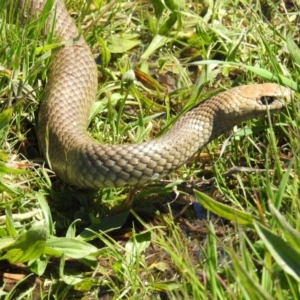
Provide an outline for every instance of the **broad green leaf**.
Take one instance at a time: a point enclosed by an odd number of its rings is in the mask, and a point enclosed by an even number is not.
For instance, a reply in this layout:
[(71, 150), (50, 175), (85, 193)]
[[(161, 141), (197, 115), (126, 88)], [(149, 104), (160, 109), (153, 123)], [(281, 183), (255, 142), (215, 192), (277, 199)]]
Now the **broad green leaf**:
[(178, 290), (183, 288), (183, 284), (179, 283), (180, 282), (171, 281), (167, 281), (159, 282), (153, 281), (153, 283), (151, 285), (152, 288), (157, 290), (166, 291), (171, 291)]
[(159, 19), (162, 15), (162, 14), (165, 9), (165, 7), (162, 1), (160, 0), (152, 0), (151, 2), (154, 8), (155, 13), (156, 17), (157, 18)]
[(159, 270), (161, 272), (167, 272), (165, 271), (170, 270), (170, 266), (165, 262), (161, 261), (157, 261), (159, 262), (156, 262), (152, 264), (147, 268), (152, 269), (154, 269), (152, 268)]
[(148, 248), (151, 242), (151, 233), (148, 231), (138, 234), (134, 234), (128, 241), (125, 246), (126, 252), (126, 260), (127, 264), (133, 264), (138, 256), (144, 251)]
[(84, 277), (81, 281), (81, 282), (75, 284), (75, 285), (74, 289), (78, 291), (84, 291), (88, 292), (92, 289), (99, 284), (99, 282), (97, 278), (88, 277)]
[(6, 237), (8, 238), (1, 238), (0, 241), (0, 250), (5, 248), (11, 245), (15, 242), (15, 239), (10, 237)]
[(300, 67), (300, 51), (296, 44), (295, 43), (292, 37), (292, 35), (290, 31), (287, 35), (286, 40), (288, 50), (291, 57), (294, 62)]
[(118, 259), (120, 260), (115, 261), (114, 260), (111, 266), (111, 267), (113, 271), (115, 276), (116, 276), (118, 280), (123, 281), (124, 281), (124, 272), (123, 267), (122, 260)]
[(85, 274), (79, 271), (77, 275), (72, 273), (72, 275), (70, 275), (66, 274), (64, 270), (65, 264), (65, 257), (63, 254), (60, 261), (59, 271), (60, 277), (66, 284), (71, 285), (76, 285), (76, 290), (82, 290), (86, 291), (91, 289), (91, 287), (95, 285), (98, 282), (96, 278), (86, 277)]
[(43, 254), (47, 256), (60, 257), (62, 256), (62, 252), (53, 248), (48, 247), (46, 246), (44, 250)]
[(5, 213), (6, 219), (5, 218), (6, 229), (9, 235), (10, 236), (16, 238), (18, 237), (18, 234), (16, 229), (15, 228), (14, 220), (12, 216), (11, 206), (9, 205), (7, 205), (5, 209)]
[(178, 13), (175, 13), (175, 12), (171, 14), (170, 15), (168, 18), (160, 28), (158, 34), (162, 36), (165, 35), (166, 35), (171, 31), (172, 27), (176, 22), (178, 17)]
[(257, 222), (254, 222), (254, 225), (257, 231), (257, 232), (274, 259), (281, 268), (299, 282), (300, 282), (300, 252), (297, 251), (281, 237), (275, 234), (266, 227), (262, 225)]
[(51, 237), (51, 238), (47, 240), (46, 247), (55, 250), (58, 254), (59, 252), (61, 256), (64, 255), (68, 257), (77, 259), (85, 257), (89, 255), (98, 251), (96, 247), (85, 242), (77, 239), (63, 238), (56, 237)]
[(273, 218), (272, 221), (280, 228), (282, 233), (287, 241), (296, 251), (300, 252), (300, 232), (293, 228), (280, 213), (275, 207), (272, 203), (269, 203), (269, 207)]
[(9, 194), (16, 195), (20, 195), (22, 192), (20, 188), (18, 188), (12, 187), (7, 185), (2, 182), (0, 182), (0, 193), (3, 192), (5, 192)]
[(48, 232), (49, 235), (53, 235), (55, 230), (52, 218), (52, 215), (48, 204), (46, 200), (44, 194), (43, 196), (42, 192), (38, 192), (36, 195), (36, 197), (42, 210), (42, 212)]
[(1, 162), (0, 163), (0, 173), (9, 174), (26, 174), (30, 172), (25, 170), (19, 169), (11, 168), (6, 165), (5, 163)]
[(80, 222), (80, 219), (77, 219), (73, 221), (68, 228), (66, 235), (67, 238), (76, 238), (76, 223)]
[(173, 40), (174, 39), (165, 36), (159, 35), (155, 35), (153, 39), (148, 47), (142, 55), (141, 57), (141, 61), (146, 60), (158, 49), (165, 45)]
[(204, 194), (196, 190), (194, 190), (195, 195), (200, 204), (205, 208), (210, 211), (217, 215), (218, 215), (228, 220), (236, 222), (241, 225), (253, 226), (252, 224), (254, 220), (259, 220), (258, 218), (242, 211), (235, 209), (218, 202)]
[(41, 255), (38, 259), (31, 260), (28, 262), (28, 266), (32, 272), (33, 272), (38, 275), (41, 276), (43, 275), (46, 269), (48, 263), (48, 259), (45, 255)]
[[(8, 160), (8, 156), (6, 152), (5, 151), (0, 149), (0, 160), (3, 161), (7, 161)], [(1, 135), (1, 131), (0, 133), (0, 139), (3, 138), (4, 139)]]
[(87, 241), (91, 240), (97, 237), (97, 233), (102, 232), (107, 232), (115, 230), (119, 228), (124, 224), (127, 219), (129, 212), (128, 210), (124, 212), (117, 215), (111, 216), (104, 219), (98, 224), (95, 224), (85, 229), (78, 235), (76, 239), (78, 240)]
[(111, 53), (124, 53), (133, 48), (137, 46), (141, 43), (141, 41), (136, 39), (136, 35), (127, 34), (117, 35), (119, 34), (115, 34), (110, 36), (107, 40), (107, 48), (110, 52)]
[(74, 285), (80, 283), (83, 279), (83, 277), (81, 276), (69, 276), (64, 273), (65, 261), (65, 255), (63, 254), (60, 260), (59, 273), (61, 279), (68, 285)]
[(185, 5), (185, 1), (181, 0), (165, 0), (163, 1), (168, 8), (172, 11), (176, 11), (176, 10), (180, 12), (181, 11), (184, 9)]
[(0, 258), (3, 259), (7, 259), (11, 263), (26, 262), (40, 257), (44, 250), (46, 243), (47, 236), (47, 232), (45, 229), (44, 222), (40, 221), (34, 225), (26, 232), (20, 235), (13, 244), (7, 247), (5, 255)]
[(183, 0), (164, 0), (165, 3), (168, 8), (172, 11), (176, 11), (181, 12), (185, 7), (185, 1)]
[(10, 120), (11, 120), (14, 109), (12, 107), (7, 109), (1, 113), (0, 114), (0, 130), (4, 129), (5, 127), (9, 125)]

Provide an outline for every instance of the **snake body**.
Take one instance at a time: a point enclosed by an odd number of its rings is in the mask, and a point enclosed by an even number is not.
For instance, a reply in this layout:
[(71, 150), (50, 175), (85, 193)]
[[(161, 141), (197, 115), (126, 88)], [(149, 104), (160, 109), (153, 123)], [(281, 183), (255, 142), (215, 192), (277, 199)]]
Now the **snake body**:
[[(86, 134), (88, 116), (93, 105), (97, 87), (97, 68), (93, 57), (84, 39), (79, 36), (77, 28), (70, 17), (62, 0), (55, 0), (52, 9), (53, 14), (49, 16), (46, 27), (51, 25), (51, 16), (56, 16), (54, 34), (63, 41), (69, 42), (56, 52), (53, 59), (47, 85), (41, 102), (39, 111), (37, 135), (41, 151), (56, 174), (65, 181), (79, 187), (96, 189), (103, 187), (140, 186), (152, 181), (160, 179), (182, 165), (205, 145), (228, 129), (237, 124), (248, 119), (265, 115), (268, 110), (271, 112), (280, 110), (290, 101), (291, 93), (289, 89), (270, 83), (258, 85), (240, 86), (219, 94), (200, 104), (181, 117), (166, 134), (159, 138), (151, 141), (138, 144), (122, 145), (100, 145)], [(20, 0), (24, 11), (30, 16), (38, 16), (43, 9), (45, 0)], [(267, 99), (273, 98), (269, 104), (263, 101)]]

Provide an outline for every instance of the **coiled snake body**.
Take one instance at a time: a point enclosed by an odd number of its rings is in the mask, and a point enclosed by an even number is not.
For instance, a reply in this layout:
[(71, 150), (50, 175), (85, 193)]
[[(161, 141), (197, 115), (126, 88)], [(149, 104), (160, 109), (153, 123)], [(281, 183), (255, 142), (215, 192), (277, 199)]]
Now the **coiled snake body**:
[[(53, 10), (56, 20), (54, 34), (63, 41), (71, 41), (57, 51), (54, 57), (44, 96), (41, 102), (39, 113), (37, 134), (40, 147), (45, 157), (56, 174), (64, 180), (76, 186), (87, 188), (138, 186), (165, 176), (183, 164), (203, 146), (226, 130), (239, 123), (248, 119), (266, 114), (267, 110), (272, 112), (282, 109), (291, 97), (291, 91), (276, 84), (268, 84), (244, 86), (237, 87), (217, 95), (202, 103), (181, 117), (166, 134), (159, 138), (145, 143), (129, 145), (100, 145), (90, 138), (86, 132), (88, 116), (94, 101), (97, 87), (97, 71), (94, 59), (86, 43), (79, 35), (77, 29), (69, 15), (62, 0), (54, 0)], [(20, 0), (24, 11), (31, 16), (38, 16), (43, 9), (45, 0)], [(273, 101), (269, 103), (264, 103), (263, 98), (271, 97)], [(49, 17), (48, 27), (51, 23), (51, 15)]]

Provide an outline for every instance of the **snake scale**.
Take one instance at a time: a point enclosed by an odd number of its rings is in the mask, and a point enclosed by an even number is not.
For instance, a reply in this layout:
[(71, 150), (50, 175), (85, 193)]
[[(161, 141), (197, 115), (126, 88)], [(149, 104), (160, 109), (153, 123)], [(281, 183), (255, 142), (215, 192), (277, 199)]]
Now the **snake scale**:
[[(292, 93), (289, 89), (270, 83), (236, 87), (217, 95), (198, 105), (180, 118), (164, 136), (150, 141), (138, 144), (114, 145), (100, 145), (87, 135), (86, 131), (88, 117), (95, 98), (97, 87), (97, 68), (92, 54), (83, 38), (79, 34), (77, 28), (68, 13), (63, 0), (53, 0), (52, 14), (47, 18), (46, 27), (52, 26), (51, 17), (55, 16), (55, 22), (54, 35), (63, 41), (68, 41), (66, 45), (57, 50), (53, 58), (47, 84), (39, 109), (37, 136), (41, 151), (56, 174), (65, 181), (79, 187), (95, 189), (105, 187), (140, 186), (163, 177), (182, 165), (205, 145), (228, 129), (241, 122), (251, 118), (266, 115), (267, 111), (273, 112), (282, 109), (290, 101)], [(23, 16), (38, 17), (43, 9), (46, 0), (19, 0), (22, 7)]]

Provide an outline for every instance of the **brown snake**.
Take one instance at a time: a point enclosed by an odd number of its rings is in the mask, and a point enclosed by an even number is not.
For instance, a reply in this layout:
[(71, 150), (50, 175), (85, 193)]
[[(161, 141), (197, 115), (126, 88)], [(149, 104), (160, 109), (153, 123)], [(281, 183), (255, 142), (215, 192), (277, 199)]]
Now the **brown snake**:
[[(292, 93), (289, 89), (270, 83), (258, 85), (240, 86), (219, 94), (200, 104), (181, 117), (166, 134), (159, 138), (151, 141), (138, 144), (126, 145), (100, 145), (90, 138), (86, 132), (87, 122), (90, 111), (93, 104), (97, 88), (97, 68), (93, 57), (83, 38), (79, 36), (77, 29), (68, 13), (62, 0), (55, 0), (52, 9), (55, 14), (56, 19), (54, 32), (55, 36), (68, 43), (57, 51), (53, 59), (46, 89), (39, 109), (38, 126), (37, 134), (40, 148), (48, 162), (57, 175), (65, 181), (82, 188), (91, 188), (133, 186), (139, 186), (163, 177), (182, 165), (205, 145), (228, 129), (243, 121), (282, 109), (291, 99)], [(30, 16), (38, 17), (44, 6), (45, 0), (19, 0), (23, 6), (21, 10)], [(47, 28), (51, 23), (52, 18), (48, 17)], [(266, 98), (273, 101), (265, 102)]]

